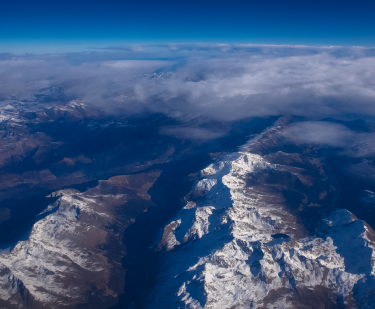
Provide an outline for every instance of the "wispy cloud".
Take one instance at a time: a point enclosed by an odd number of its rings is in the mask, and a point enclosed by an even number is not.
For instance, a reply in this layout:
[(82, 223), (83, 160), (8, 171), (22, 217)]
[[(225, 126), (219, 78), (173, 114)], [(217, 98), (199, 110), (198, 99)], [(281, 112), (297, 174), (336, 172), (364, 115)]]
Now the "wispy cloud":
[(169, 126), (160, 128), (160, 134), (167, 135), (182, 139), (187, 139), (200, 141), (204, 141), (217, 138), (222, 136), (227, 133), (223, 130), (210, 130), (205, 128), (185, 126)]
[[(334, 123), (321, 121), (308, 121), (304, 122), (300, 122), (294, 123), (286, 128), (283, 133), (287, 138), (295, 143), (300, 144), (308, 144), (323, 145), (333, 147), (338, 147), (342, 148), (347, 147), (354, 144), (359, 136), (363, 137), (364, 134), (357, 133), (342, 125)], [(366, 136), (369, 134), (365, 134)]]
[(364, 158), (373, 157), (375, 154), (375, 131), (373, 126), (361, 126), (365, 123), (357, 122), (343, 122), (345, 125), (340, 124), (327, 121), (306, 121), (293, 123), (285, 128), (281, 131), (286, 140), (294, 144), (301, 145), (324, 146), (333, 149), (335, 154), (358, 158)]

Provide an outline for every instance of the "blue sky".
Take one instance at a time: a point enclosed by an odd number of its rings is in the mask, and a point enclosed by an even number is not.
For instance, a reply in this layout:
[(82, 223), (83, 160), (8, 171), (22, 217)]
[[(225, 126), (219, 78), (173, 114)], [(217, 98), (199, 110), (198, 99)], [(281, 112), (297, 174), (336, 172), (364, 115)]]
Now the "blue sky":
[(0, 7), (0, 106), (16, 102), (26, 104), (46, 104), (65, 103), (75, 100), (110, 113), (133, 115), (148, 113), (161, 113), (174, 117), (199, 117), (229, 121), (250, 117), (291, 114), (314, 120), (330, 117), (349, 119), (368, 117), (375, 119), (375, 9), (375, 1), (312, 1), (308, 0), (290, 1), (195, 1), (120, 1), (106, 0), (76, 1), (66, 0), (32, 1), (3, 0)]
[(2, 0), (0, 12), (0, 52), (55, 52), (78, 51), (93, 47), (115, 46), (113, 45), (185, 42), (278, 44), (375, 46), (375, 1), (311, 1), (307, 0), (291, 1), (222, 1), (218, 0), (214, 1), (146, 1), (142, 0), (134, 1), (93, 0), (89, 1), (48, 1)]

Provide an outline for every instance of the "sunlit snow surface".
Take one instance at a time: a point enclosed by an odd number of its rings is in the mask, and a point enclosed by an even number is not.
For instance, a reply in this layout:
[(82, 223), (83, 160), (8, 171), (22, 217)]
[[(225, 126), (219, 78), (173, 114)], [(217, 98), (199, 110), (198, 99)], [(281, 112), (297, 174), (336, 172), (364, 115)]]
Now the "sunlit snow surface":
[(0, 276), (0, 297), (4, 300), (11, 298), (19, 288), (17, 281), (22, 280), (23, 284), (36, 299), (47, 303), (54, 301), (62, 294), (78, 300), (83, 299), (82, 290), (71, 285), (67, 285), (63, 280), (70, 277), (73, 282), (75, 278), (74, 273), (78, 268), (95, 272), (99, 274), (104, 270), (102, 266), (108, 267), (105, 257), (100, 254), (92, 255), (86, 248), (89, 239), (85, 237), (94, 232), (89, 229), (96, 229), (96, 241), (101, 241), (105, 236), (104, 232), (94, 226), (86, 226), (76, 219), (80, 211), (88, 216), (96, 216), (105, 222), (109, 218), (108, 214), (94, 211), (92, 206), (95, 200), (86, 197), (72, 190), (60, 191), (62, 195), (58, 201), (46, 209), (47, 212), (52, 212), (43, 219), (34, 224), (28, 239), (18, 242), (11, 252), (7, 254), (0, 255), (0, 270), (10, 269), (9, 276)]
[[(371, 292), (374, 288), (374, 255), (373, 230), (362, 221), (358, 220), (347, 210), (337, 210), (324, 220), (321, 229), (326, 230), (325, 236), (321, 238), (304, 235), (301, 223), (282, 204), (278, 196), (268, 195), (249, 186), (246, 180), (250, 174), (263, 173), (280, 167), (269, 163), (261, 156), (251, 153), (250, 147), (263, 139), (261, 135), (248, 143), (237, 152), (224, 155), (200, 172), (200, 176), (188, 197), (194, 197), (166, 227), (158, 248), (164, 247), (165, 262), (157, 285), (150, 298), (149, 308), (293, 308), (292, 292), (299, 287), (312, 289), (317, 286), (323, 286), (333, 292), (342, 304), (347, 304), (354, 287), (361, 284), (361, 299), (357, 301), (360, 308), (372, 308)], [(270, 236), (279, 233), (287, 234), (291, 238), (274, 238)]]

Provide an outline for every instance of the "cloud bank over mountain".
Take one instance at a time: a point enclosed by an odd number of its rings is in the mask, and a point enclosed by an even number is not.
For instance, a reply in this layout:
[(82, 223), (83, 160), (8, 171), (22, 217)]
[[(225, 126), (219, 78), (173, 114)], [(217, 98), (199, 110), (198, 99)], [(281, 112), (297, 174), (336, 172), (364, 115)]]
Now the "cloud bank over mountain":
[(30, 55), (0, 54), (0, 100), (4, 105), (12, 101), (61, 102), (73, 100), (80, 100), (102, 110), (107, 113), (123, 113), (133, 115), (149, 113), (162, 113), (175, 117), (193, 117), (202, 116), (214, 119), (231, 121), (251, 116), (264, 116), (289, 114), (306, 117), (313, 120), (324, 117), (375, 116), (375, 50), (370, 48), (353, 47), (264, 46), (258, 45), (210, 45), (206, 44), (182, 45), (174, 45), (113, 47), (85, 53)]

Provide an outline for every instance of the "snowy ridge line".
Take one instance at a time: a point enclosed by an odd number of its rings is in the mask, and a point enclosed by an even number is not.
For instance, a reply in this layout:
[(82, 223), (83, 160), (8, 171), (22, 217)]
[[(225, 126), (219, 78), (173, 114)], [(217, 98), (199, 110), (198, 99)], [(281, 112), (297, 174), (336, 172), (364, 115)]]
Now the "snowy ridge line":
[[(158, 244), (158, 250), (164, 248), (165, 262), (158, 284), (150, 298), (150, 308), (293, 308), (295, 303), (294, 291), (298, 288), (321, 289), (326, 293), (335, 293), (337, 301), (345, 305), (351, 301), (353, 288), (358, 282), (373, 274), (374, 244), (366, 234), (374, 235), (374, 231), (362, 221), (352, 218), (352, 214), (346, 210), (336, 210), (326, 222), (327, 237), (306, 237), (304, 228), (294, 215), (285, 207), (280, 196), (273, 192), (249, 186), (247, 180), (251, 177), (279, 171), (277, 165), (266, 162), (262, 156), (248, 152), (251, 146), (262, 141), (263, 135), (276, 133), (281, 127), (275, 126), (246, 143), (239, 151), (223, 156), (200, 172), (200, 179), (193, 187), (186, 205), (164, 229), (162, 237)], [(358, 264), (369, 265), (370, 268), (362, 269), (354, 264), (362, 258)], [(375, 289), (374, 285), (367, 287), (368, 293)], [(278, 239), (272, 235), (281, 235)], [(371, 258), (371, 265), (367, 264)]]
[[(95, 249), (95, 244), (105, 242), (106, 233), (103, 227), (108, 223), (113, 221), (113, 209), (108, 208), (106, 213), (102, 211), (106, 209), (94, 197), (76, 190), (68, 189), (56, 192), (60, 197), (55, 203), (48, 206), (39, 216), (45, 213), (52, 212), (34, 224), (28, 239), (24, 241), (19, 241), (9, 253), (0, 255), (0, 269), (8, 270), (8, 274), (0, 277), (0, 298), (18, 306), (19, 302), (17, 295), (22, 292), (20, 285), (25, 287), (36, 303), (52, 308), (67, 308), (75, 303), (84, 303), (87, 286), (78, 284), (82, 275), (90, 272), (91, 280), (102, 281), (97, 287), (104, 289), (106, 295), (117, 296), (105, 285), (108, 280), (110, 265), (103, 253)], [(106, 194), (107, 198), (117, 199), (125, 196), (119, 196)], [(85, 216), (84, 220), (79, 220), (79, 216)], [(18, 285), (13, 282), (20, 281)]]

